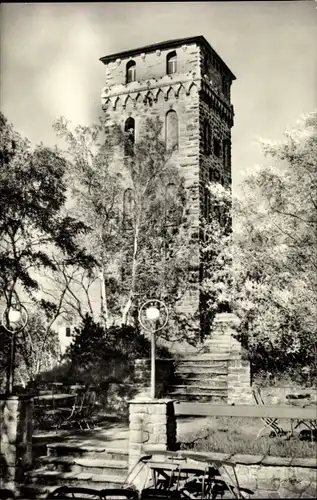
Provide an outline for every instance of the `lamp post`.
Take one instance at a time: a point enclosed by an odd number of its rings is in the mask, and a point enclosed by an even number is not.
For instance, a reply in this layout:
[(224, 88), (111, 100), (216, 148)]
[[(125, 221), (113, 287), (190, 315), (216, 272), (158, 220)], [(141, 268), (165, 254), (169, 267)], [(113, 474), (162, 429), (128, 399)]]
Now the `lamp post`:
[(140, 323), (145, 330), (151, 333), (151, 387), (150, 394), (152, 399), (155, 399), (155, 383), (156, 377), (155, 373), (156, 351), (156, 333), (161, 330), (165, 327), (168, 319), (168, 311), (166, 305), (162, 301), (155, 299), (146, 301), (140, 308), (139, 311), (139, 319)]
[(7, 332), (11, 334), (10, 356), (9, 360), (8, 371), (7, 392), (10, 396), (13, 392), (15, 360), (16, 346), (16, 338), (17, 334), (21, 332), (26, 327), (28, 320), (28, 314), (26, 309), (17, 298), (13, 305), (9, 306), (3, 311), (2, 316), (2, 326)]

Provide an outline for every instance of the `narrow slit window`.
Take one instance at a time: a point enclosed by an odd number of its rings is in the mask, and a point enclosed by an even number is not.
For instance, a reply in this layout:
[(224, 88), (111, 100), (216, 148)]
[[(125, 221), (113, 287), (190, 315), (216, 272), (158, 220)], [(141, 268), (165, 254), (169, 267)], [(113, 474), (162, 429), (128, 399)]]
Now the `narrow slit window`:
[(165, 197), (165, 226), (168, 227), (177, 226), (179, 222), (179, 212), (177, 204), (177, 191), (175, 183), (170, 183), (166, 186)]
[(126, 136), (125, 142), (124, 149), (125, 156), (131, 156), (133, 155), (135, 139), (135, 120), (131, 117), (130, 117), (126, 120), (124, 129)]
[(166, 149), (169, 150), (178, 149), (179, 142), (178, 131), (178, 118), (177, 113), (173, 110), (171, 110), (167, 112), (166, 117)]

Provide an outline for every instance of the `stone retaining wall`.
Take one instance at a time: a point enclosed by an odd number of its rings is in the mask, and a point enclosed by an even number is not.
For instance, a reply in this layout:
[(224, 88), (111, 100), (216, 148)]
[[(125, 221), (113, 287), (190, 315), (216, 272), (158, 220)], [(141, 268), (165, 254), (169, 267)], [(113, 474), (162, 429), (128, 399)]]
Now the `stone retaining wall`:
[[(228, 460), (236, 463), (236, 471), (240, 486), (248, 488), (254, 492), (251, 498), (317, 498), (317, 461), (313, 458), (295, 458), (230, 454), (203, 452), (213, 460)], [(160, 450), (173, 451), (177, 449), (176, 436), (176, 421), (173, 401), (165, 399), (152, 400), (148, 399), (130, 401), (129, 467), (130, 471), (140, 456), (146, 453), (148, 449), (162, 451)], [(196, 455), (191, 451), (182, 451), (182, 454)]]
[[(315, 458), (292, 458), (282, 457), (247, 455), (232, 455), (220, 453), (203, 453), (214, 460), (229, 460), (237, 464), (236, 470), (240, 485), (255, 491), (251, 498), (317, 498), (317, 462)], [(194, 452), (189, 452), (191, 456)]]

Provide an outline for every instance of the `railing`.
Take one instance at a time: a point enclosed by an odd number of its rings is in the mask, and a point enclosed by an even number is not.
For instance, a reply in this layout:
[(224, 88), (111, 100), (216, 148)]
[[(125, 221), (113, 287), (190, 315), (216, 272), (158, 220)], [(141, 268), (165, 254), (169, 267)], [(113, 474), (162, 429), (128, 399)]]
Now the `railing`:
[(315, 407), (304, 408), (284, 406), (270, 406), (266, 405), (260, 406), (254, 405), (214, 405), (207, 403), (190, 403), (180, 402), (174, 404), (175, 416), (208, 416), (213, 417), (217, 416), (232, 417), (261, 418), (296, 419), (294, 420), (317, 420), (317, 406)]

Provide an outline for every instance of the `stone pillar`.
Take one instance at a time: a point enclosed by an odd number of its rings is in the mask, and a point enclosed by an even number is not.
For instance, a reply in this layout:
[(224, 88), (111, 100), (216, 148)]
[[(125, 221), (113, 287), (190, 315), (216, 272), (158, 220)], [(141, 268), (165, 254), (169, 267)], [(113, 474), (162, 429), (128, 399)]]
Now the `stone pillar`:
[(176, 420), (174, 410), (174, 401), (167, 399), (157, 399), (140, 398), (130, 401), (129, 412), (129, 470), (131, 470), (142, 455), (146, 453), (149, 449), (157, 451), (171, 451), (175, 449), (177, 432), (176, 431)]
[(251, 388), (251, 382), (250, 363), (248, 359), (244, 359), (245, 355), (244, 351), (240, 343), (235, 337), (236, 328), (239, 324), (239, 320), (237, 316), (231, 313), (221, 313), (216, 315), (213, 323), (214, 329), (210, 339), (207, 340), (205, 344), (208, 350), (215, 354), (227, 355), (228, 376), (227, 379), (227, 404), (252, 404), (253, 400)]
[(0, 395), (0, 490), (10, 490), (15, 496), (19, 490), (19, 483), (23, 481), (25, 470), (32, 464), (32, 437), (33, 397), (20, 395), (18, 396), (13, 395), (9, 396), (5, 395)]
[(251, 385), (250, 362), (247, 360), (243, 360), (241, 356), (236, 356), (228, 360), (228, 404), (253, 404), (254, 402), (252, 394)]

